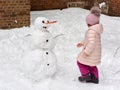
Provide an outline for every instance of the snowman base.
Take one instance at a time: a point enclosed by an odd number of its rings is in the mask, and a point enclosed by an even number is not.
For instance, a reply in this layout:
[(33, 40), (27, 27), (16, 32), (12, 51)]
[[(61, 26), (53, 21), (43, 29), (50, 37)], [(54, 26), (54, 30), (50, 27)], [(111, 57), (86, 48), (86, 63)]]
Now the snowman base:
[(25, 58), (24, 56), (21, 63), (22, 67), (22, 71), (25, 77), (26, 77), (32, 80), (33, 81), (39, 81), (43, 79), (51, 77), (55, 74), (56, 70), (56, 64), (57, 62), (55, 54), (51, 51), (49, 50), (44, 50), (39, 49), (31, 51), (25, 55)]

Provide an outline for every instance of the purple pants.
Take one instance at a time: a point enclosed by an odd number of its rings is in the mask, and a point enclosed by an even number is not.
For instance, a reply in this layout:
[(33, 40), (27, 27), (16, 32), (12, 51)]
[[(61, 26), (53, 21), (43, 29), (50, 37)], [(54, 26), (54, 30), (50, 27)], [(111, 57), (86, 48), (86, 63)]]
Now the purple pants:
[(94, 74), (95, 78), (99, 78), (98, 71), (97, 67), (95, 66), (90, 66), (82, 64), (81, 63), (77, 61), (77, 64), (82, 75), (82, 76), (87, 75), (91, 74), (90, 73)]

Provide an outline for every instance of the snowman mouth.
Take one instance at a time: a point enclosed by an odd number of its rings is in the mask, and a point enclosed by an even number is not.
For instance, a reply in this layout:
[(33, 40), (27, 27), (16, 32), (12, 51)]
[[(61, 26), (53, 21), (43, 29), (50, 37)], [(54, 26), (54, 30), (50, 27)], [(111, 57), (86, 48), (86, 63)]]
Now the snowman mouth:
[(42, 27), (45, 29), (47, 29), (47, 27), (45, 26)]

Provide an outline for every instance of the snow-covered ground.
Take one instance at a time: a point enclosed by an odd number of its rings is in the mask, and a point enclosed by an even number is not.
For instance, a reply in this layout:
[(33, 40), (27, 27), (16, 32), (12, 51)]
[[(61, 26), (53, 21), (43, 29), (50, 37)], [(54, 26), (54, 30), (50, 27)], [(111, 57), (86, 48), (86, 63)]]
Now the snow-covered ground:
[[(37, 11), (31, 12), (31, 26), (29, 27), (18, 28), (10, 30), (0, 30), (0, 90), (89, 90), (108, 90), (106, 89), (113, 90), (119, 90), (120, 88), (119, 83), (120, 85), (120, 26), (120, 17), (112, 17), (104, 15), (101, 15), (101, 23), (103, 24), (104, 30), (102, 37), (102, 61), (101, 65), (98, 66), (99, 70), (100, 78), (100, 83), (96, 85), (97, 84), (80, 83), (77, 79), (80, 74), (76, 62), (76, 58), (81, 49), (76, 48), (76, 44), (84, 38), (84, 35), (87, 29), (87, 26), (85, 22), (85, 18), (89, 11), (87, 10), (82, 9), (78, 8), (70, 8), (68, 9), (59, 10)], [(30, 43), (29, 38), (28, 38), (24, 36), (30, 33), (34, 30), (34, 26), (33, 24), (35, 19), (40, 16), (45, 17), (51, 20), (57, 20), (57, 23), (53, 25), (49, 28), (49, 31), (54, 35), (64, 34), (56, 39), (56, 46), (54, 49), (54, 51), (57, 56), (57, 70), (54, 76), (50, 78), (45, 79), (38, 82), (34, 82), (31, 80), (24, 77), (20, 70), (21, 66), (20, 63), (22, 59), (21, 58), (25, 56), (29, 50)]]

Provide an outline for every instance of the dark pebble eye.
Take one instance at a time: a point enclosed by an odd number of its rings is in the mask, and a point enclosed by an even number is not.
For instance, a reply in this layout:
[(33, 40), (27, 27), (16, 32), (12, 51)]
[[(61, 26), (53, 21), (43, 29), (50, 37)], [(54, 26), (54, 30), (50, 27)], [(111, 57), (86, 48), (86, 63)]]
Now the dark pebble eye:
[(47, 43), (49, 40), (46, 40)]
[(49, 64), (46, 65), (49, 66)]
[(48, 55), (48, 52), (45, 53)]
[(42, 21), (42, 23), (45, 23), (45, 21)]

